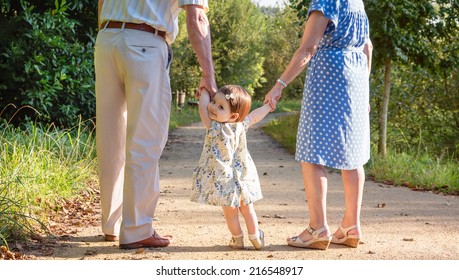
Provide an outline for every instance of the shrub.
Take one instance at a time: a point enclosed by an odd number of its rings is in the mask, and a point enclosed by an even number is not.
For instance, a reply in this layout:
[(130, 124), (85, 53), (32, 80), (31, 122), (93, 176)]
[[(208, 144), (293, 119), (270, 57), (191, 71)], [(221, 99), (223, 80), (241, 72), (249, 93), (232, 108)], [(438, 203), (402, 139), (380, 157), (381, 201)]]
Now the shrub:
[[(71, 127), (78, 123), (81, 117), (85, 119), (93, 118), (95, 114), (94, 74), (93, 55), (94, 42), (91, 35), (87, 33), (88, 39), (85, 43), (81, 38), (78, 20), (69, 18), (67, 5), (65, 0), (55, 1), (55, 8), (44, 11), (40, 11), (25, 1), (21, 0), (19, 10), (11, 11), (12, 7), (2, 5), (2, 15), (9, 17), (10, 24), (16, 27), (15, 33), (2, 36), (0, 60), (0, 108), (5, 108), (2, 117), (9, 118), (15, 114), (15, 124), (37, 118), (35, 110), (22, 110), (17, 115), (17, 107), (30, 106), (39, 112), (39, 121), (45, 123), (53, 123), (62, 127)], [(15, 106), (7, 106), (11, 103)]]

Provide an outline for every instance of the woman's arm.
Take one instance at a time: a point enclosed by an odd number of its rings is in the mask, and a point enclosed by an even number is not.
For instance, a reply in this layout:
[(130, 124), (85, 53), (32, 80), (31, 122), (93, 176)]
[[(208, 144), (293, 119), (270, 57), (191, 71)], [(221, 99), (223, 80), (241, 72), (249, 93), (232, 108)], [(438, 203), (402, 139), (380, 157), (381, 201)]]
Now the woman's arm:
[(204, 88), (202, 89), (201, 89), (199, 101), (199, 114), (202, 122), (207, 129), (210, 128), (211, 123), (211, 119), (209, 118), (208, 111), (207, 107), (210, 102), (210, 95), (208, 91)]
[[(313, 11), (310, 15), (306, 23), (300, 46), (299, 46), (285, 70), (279, 78), (287, 85), (297, 76), (301, 73), (315, 53), (329, 21), (320, 11)], [(281, 96), (284, 85), (281, 85), (278, 81), (270, 91), (265, 97), (265, 102), (269, 102), (273, 110), (275, 109), (277, 103)]]
[(363, 52), (366, 54), (368, 62), (368, 73), (370, 74), (371, 71), (372, 57), (373, 46), (371, 40), (367, 40), (369, 41), (365, 44)]

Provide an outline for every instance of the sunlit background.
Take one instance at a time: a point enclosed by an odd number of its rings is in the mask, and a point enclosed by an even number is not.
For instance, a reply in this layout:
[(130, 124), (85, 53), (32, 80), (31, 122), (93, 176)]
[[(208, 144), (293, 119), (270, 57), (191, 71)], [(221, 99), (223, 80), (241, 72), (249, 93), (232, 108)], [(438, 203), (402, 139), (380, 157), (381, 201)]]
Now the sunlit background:
[(286, 4), (283, 4), (289, 0), (252, 0), (252, 2), (253, 2), (260, 5), (261, 6), (268, 6), (275, 7), (277, 6), (282, 7)]

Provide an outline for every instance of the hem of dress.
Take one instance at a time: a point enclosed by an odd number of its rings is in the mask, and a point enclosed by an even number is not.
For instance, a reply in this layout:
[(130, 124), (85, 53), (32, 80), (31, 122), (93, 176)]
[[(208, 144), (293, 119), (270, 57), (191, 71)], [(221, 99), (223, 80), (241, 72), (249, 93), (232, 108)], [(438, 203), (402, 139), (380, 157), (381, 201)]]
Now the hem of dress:
[(323, 166), (334, 169), (345, 170), (354, 170), (365, 165), (369, 160), (371, 158), (366, 159), (363, 163), (353, 166), (336, 166), (330, 165), (326, 163), (323, 163), (312, 161), (303, 160), (295, 158), (296, 161), (308, 163), (315, 164)]
[[(189, 200), (192, 202), (201, 204), (206, 205), (221, 207), (237, 207), (237, 208), (241, 207), (241, 204), (237, 205), (239, 206), (230, 205), (214, 204), (204, 201), (202, 201), (198, 200), (194, 199)], [(244, 204), (247, 205), (254, 204), (254, 202), (258, 201), (262, 199), (263, 199), (263, 197), (259, 197), (259, 198), (254, 199), (248, 204)]]

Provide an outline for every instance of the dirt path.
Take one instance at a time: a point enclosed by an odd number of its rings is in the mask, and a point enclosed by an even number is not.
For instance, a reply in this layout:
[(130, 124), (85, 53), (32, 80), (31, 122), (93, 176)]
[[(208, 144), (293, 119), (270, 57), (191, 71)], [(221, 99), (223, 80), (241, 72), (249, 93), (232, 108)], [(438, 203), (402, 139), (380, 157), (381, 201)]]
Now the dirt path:
[[(249, 247), (243, 250), (232, 250), (227, 246), (230, 236), (225, 225), (220, 208), (193, 203), (189, 200), (192, 172), (201, 152), (205, 130), (201, 124), (179, 128), (171, 132), (169, 141), (160, 163), (162, 195), (157, 210), (157, 220), (154, 225), (160, 234), (170, 234), (174, 236), (174, 240), (170, 247), (160, 249), (134, 250), (122, 250), (117, 247), (117, 243), (104, 242), (99, 226), (75, 228), (75, 232), (65, 241), (60, 241), (49, 255), (35, 255), (38, 260), (130, 260), (134, 259), (147, 260), (459, 260), (459, 197), (441, 195), (425, 192), (418, 192), (405, 188), (384, 185), (370, 181), (366, 182), (362, 210), (363, 243), (356, 250), (331, 244), (327, 251), (304, 250), (287, 246), (285, 241), (288, 236), (298, 234), (305, 228), (308, 215), (299, 163), (294, 160), (294, 156), (290, 154), (257, 127), (251, 129), (248, 134), (249, 148), (259, 172), (264, 198), (255, 205), (261, 223), (259, 227), (265, 231), (267, 247), (259, 252)], [(343, 210), (343, 190), (339, 173), (331, 173), (329, 177), (328, 206), (328, 213), (329, 226), (333, 232), (339, 224)]]

